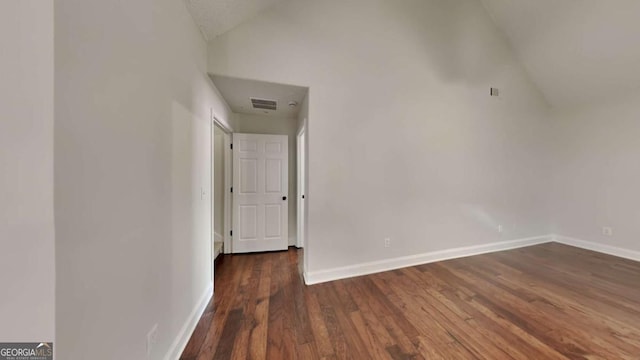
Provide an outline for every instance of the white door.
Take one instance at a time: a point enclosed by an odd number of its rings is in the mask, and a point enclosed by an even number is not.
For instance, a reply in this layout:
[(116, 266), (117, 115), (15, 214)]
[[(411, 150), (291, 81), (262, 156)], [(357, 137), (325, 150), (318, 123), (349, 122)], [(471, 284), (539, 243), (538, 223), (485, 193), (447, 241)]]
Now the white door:
[(233, 253), (257, 252), (279, 250), (286, 250), (288, 246), (288, 141), (287, 135), (270, 135), (233, 133), (233, 222), (232, 249)]

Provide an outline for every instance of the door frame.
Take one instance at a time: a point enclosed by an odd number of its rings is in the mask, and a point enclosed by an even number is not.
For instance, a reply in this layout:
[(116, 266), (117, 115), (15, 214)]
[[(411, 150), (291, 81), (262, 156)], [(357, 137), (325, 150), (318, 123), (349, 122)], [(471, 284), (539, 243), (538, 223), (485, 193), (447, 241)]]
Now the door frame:
[[(232, 216), (231, 206), (232, 198), (231, 194), (232, 180), (232, 165), (233, 158), (231, 150), (233, 128), (219, 116), (212, 114), (212, 151), (211, 190), (211, 195), (212, 216), (215, 208), (214, 189), (214, 175), (213, 171), (214, 147), (214, 138), (215, 126), (218, 126), (224, 133), (224, 197), (223, 220), (224, 227), (223, 242), (223, 254), (231, 254), (231, 235), (230, 235)], [(212, 227), (211, 240), (213, 245), (215, 234), (214, 224), (212, 219)], [(213, 248), (212, 250), (212, 262), (213, 260)]]
[[(305, 117), (299, 127), (296, 138), (297, 146), (297, 175), (298, 191), (297, 198), (300, 203), (297, 213), (297, 244), (298, 248), (302, 248), (302, 261), (299, 261), (299, 270), (306, 279), (308, 273), (310, 248), (308, 231), (309, 225), (309, 138), (308, 117)], [(302, 195), (306, 196), (303, 201), (301, 197)]]
[[(296, 204), (297, 208), (296, 219), (297, 220), (296, 243), (296, 248), (304, 248), (306, 244), (305, 231), (306, 226), (305, 217), (306, 212), (304, 208), (306, 197), (306, 171), (305, 173), (306, 165), (306, 137), (305, 139), (306, 131), (306, 118), (298, 132), (296, 138), (296, 147), (297, 151), (296, 156), (297, 167), (296, 165), (297, 177), (296, 176), (297, 184), (297, 200)], [(301, 198), (305, 195), (305, 199)]]

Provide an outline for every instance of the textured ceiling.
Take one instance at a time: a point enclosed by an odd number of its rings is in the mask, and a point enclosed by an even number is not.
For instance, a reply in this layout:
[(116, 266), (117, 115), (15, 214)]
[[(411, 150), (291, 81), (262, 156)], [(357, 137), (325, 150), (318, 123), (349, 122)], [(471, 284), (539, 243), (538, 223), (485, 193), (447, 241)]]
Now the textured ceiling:
[(640, 88), (640, 1), (633, 0), (481, 0), (497, 24), (507, 36), (513, 49), (538, 87), (552, 106), (574, 106), (596, 101), (603, 97), (611, 97)]
[(250, 19), (276, 4), (282, 2), (282, 0), (184, 0), (188, 9), (197, 24), (206, 38), (210, 40), (223, 33)]
[[(210, 75), (210, 77), (233, 112), (245, 114), (284, 118), (296, 118), (300, 108), (309, 88), (290, 85), (272, 83), (214, 75)], [(251, 104), (250, 97), (261, 99), (273, 100), (277, 101), (277, 110), (270, 110), (254, 109)], [(297, 103), (299, 106), (291, 107), (287, 105), (292, 101)]]

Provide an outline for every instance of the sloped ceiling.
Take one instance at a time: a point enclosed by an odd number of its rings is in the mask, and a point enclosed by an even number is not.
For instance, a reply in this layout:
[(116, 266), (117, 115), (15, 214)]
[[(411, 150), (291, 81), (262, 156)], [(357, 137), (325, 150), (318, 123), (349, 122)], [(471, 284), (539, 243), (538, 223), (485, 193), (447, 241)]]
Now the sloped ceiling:
[(252, 18), (283, 0), (184, 0), (189, 11), (205, 37), (210, 40), (223, 33)]
[[(480, 0), (509, 40), (513, 49), (551, 106), (558, 107), (579, 105), (618, 95), (633, 90), (640, 90), (640, 0)], [(272, 7), (288, 0), (184, 0), (193, 17), (207, 39), (211, 40)]]
[[(215, 75), (211, 74), (210, 77), (233, 112), (252, 115), (260, 115), (268, 117), (285, 118), (296, 118), (299, 112), (302, 103), (309, 88), (290, 85), (270, 83), (266, 82)], [(254, 109), (251, 104), (250, 98), (254, 98), (272, 100), (276, 101), (278, 105), (276, 110), (268, 110)], [(298, 103), (296, 106), (288, 106), (292, 102)]]
[(555, 107), (574, 106), (597, 101), (640, 88), (640, 0), (481, 0), (487, 10), (508, 38), (513, 49), (549, 103)]

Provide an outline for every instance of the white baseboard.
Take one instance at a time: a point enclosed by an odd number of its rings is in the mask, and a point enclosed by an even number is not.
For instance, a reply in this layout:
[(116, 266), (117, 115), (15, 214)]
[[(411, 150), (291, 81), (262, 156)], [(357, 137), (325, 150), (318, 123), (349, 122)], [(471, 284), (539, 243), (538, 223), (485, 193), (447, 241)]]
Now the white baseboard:
[(535, 245), (549, 242), (553, 240), (553, 235), (540, 236), (473, 246), (450, 249), (396, 258), (364, 263), (325, 270), (304, 273), (305, 284), (309, 285), (342, 279), (365, 275), (434, 262), (500, 251)]
[(213, 285), (210, 284), (201, 298), (199, 302), (186, 320), (178, 335), (172, 344), (164, 359), (165, 360), (179, 360), (179, 359), (187, 344), (196, 326), (213, 295)]
[(560, 235), (552, 235), (553, 241), (567, 245), (611, 255), (636, 261), (640, 261), (640, 252), (632, 250), (606, 245), (584, 240), (569, 237)]
[(217, 232), (214, 232), (214, 242), (224, 242), (224, 239), (222, 235)]

